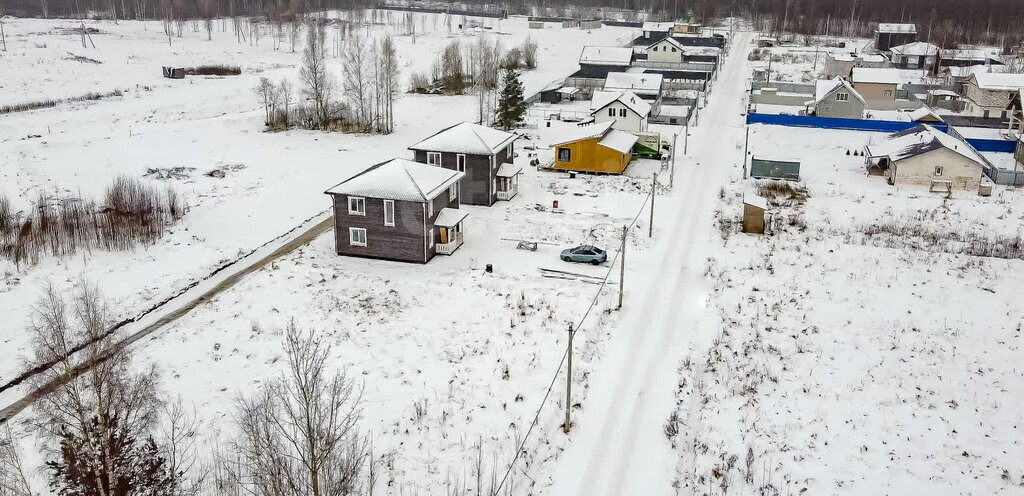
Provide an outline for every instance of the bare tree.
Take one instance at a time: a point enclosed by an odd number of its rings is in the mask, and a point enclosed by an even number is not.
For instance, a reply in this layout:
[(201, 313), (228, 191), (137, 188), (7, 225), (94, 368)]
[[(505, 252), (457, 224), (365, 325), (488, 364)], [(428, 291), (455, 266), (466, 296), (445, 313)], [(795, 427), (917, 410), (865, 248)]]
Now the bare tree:
[(17, 439), (9, 422), (0, 427), (0, 496), (34, 496), (17, 446)]
[[(330, 346), (312, 332), (302, 334), (292, 322), (287, 329), (284, 345), (287, 361), (287, 370), (251, 397), (241, 397), (237, 400), (235, 419), (240, 434), (231, 442), (231, 455), (221, 458), (218, 464), (230, 476), (226, 478), (234, 488), (225, 489), (224, 494), (234, 494), (240, 487), (242, 492), (256, 496), (345, 496), (359, 493), (369, 451), (368, 442), (357, 432), (361, 417), (361, 389), (342, 372), (329, 372)], [(372, 469), (369, 476), (376, 477)]]
[(538, 46), (537, 42), (530, 37), (527, 37), (523, 44), (521, 52), (522, 54), (522, 60), (523, 64), (526, 69), (535, 69), (537, 66), (537, 52)]
[(290, 102), (294, 92), (292, 88), (292, 84), (290, 80), (284, 77), (277, 86), (279, 105), (283, 107), (283, 113), (280, 119), (280, 124), (287, 128), (290, 123)]
[(374, 51), (374, 57), (375, 93), (378, 107), (376, 120), (377, 126), (376, 131), (382, 133), (390, 133), (394, 131), (394, 102), (400, 93), (400, 76), (396, 49), (391, 36), (385, 36), (380, 42), (379, 46)]
[(374, 88), (371, 80), (373, 69), (370, 58), (367, 56), (368, 48), (364, 39), (355, 34), (349, 41), (343, 54), (343, 64), (342, 89), (348, 104), (352, 111), (354, 121), (359, 128), (365, 132), (370, 132), (373, 120), (373, 110), (371, 106), (372, 94)]
[[(31, 424), (44, 443), (52, 488), (63, 494), (90, 494), (108, 496), (153, 494), (170, 489), (167, 471), (151, 433), (159, 408), (157, 371), (152, 366), (134, 372), (131, 354), (102, 337), (112, 321), (108, 307), (95, 286), (82, 282), (72, 296), (70, 309), (63, 296), (51, 285), (34, 309), (30, 332), (33, 338), (33, 349), (37, 363), (56, 362), (55, 366), (32, 378), (36, 387), (57, 383), (57, 389), (37, 400)], [(79, 343), (90, 343), (72, 357), (70, 351)]]
[(174, 400), (163, 405), (161, 412), (161, 420), (157, 432), (161, 448), (160, 452), (165, 461), (170, 480), (171, 496), (194, 496), (199, 495), (207, 473), (199, 464), (196, 442), (198, 433), (203, 426), (194, 404), (191, 408), (185, 407), (180, 396)]
[(336, 85), (333, 75), (329, 73), (326, 64), (326, 50), (325, 29), (323, 24), (312, 20), (307, 27), (307, 41), (303, 59), (303, 64), (300, 70), (300, 80), (303, 85), (302, 94), (313, 102), (313, 111), (316, 127), (320, 129), (326, 128), (334, 113), (334, 93)]
[(263, 105), (265, 112), (265, 125), (270, 126), (272, 122), (272, 113), (275, 102), (278, 99), (280, 90), (266, 77), (261, 77), (259, 80), (255, 89), (255, 93)]

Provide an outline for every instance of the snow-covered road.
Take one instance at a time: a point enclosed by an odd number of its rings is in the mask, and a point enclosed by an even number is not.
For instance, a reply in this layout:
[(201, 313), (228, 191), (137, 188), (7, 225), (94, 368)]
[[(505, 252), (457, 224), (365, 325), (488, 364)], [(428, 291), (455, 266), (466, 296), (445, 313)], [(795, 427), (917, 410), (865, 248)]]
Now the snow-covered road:
[[(673, 495), (672, 482), (676, 458), (665, 435), (665, 424), (674, 407), (678, 365), (693, 350), (704, 350), (719, 333), (718, 319), (709, 305), (708, 287), (703, 275), (708, 250), (717, 244), (712, 216), (716, 198), (730, 171), (739, 171), (743, 153), (746, 72), (751, 33), (737, 33), (732, 41), (731, 52), (697, 127), (691, 129), (691, 156), (677, 158), (675, 190), (657, 201), (655, 224), (659, 237), (657, 247), (647, 255), (627, 259), (625, 315), (607, 347), (608, 355), (596, 364), (587, 398), (574, 421), (570, 448), (561, 455), (551, 495)], [(681, 429), (687, 429), (686, 419), (682, 419)]]

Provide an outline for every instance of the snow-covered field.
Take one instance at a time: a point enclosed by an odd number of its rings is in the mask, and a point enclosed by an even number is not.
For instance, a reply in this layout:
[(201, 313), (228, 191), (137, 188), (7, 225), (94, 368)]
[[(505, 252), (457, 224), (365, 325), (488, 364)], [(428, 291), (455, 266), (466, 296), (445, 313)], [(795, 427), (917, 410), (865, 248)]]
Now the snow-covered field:
[[(809, 196), (805, 203), (788, 201), (772, 210), (784, 219), (774, 236), (753, 236), (725, 228), (718, 252), (708, 260), (707, 274), (715, 288), (714, 301), (723, 319), (723, 330), (708, 352), (693, 354), (680, 363), (677, 416), (679, 433), (672, 438), (680, 457), (677, 474), (681, 494), (1024, 494), (1022, 411), (1015, 403), (1024, 393), (1024, 368), (1021, 364), (1024, 311), (1017, 300), (1024, 260), (961, 255), (962, 243), (936, 243), (908, 234), (866, 239), (863, 232), (888, 223), (923, 226), (925, 233), (1017, 237), (1024, 217), (1024, 192), (998, 186), (990, 199), (958, 190), (951, 200), (920, 187), (891, 187), (879, 178), (865, 176), (861, 158), (845, 154), (880, 136), (850, 131), (826, 131), (755, 125), (750, 130), (750, 149), (754, 155), (795, 157), (802, 162), (801, 174)], [(735, 176), (720, 198), (723, 217), (737, 220), (742, 210), (742, 194), (752, 194), (753, 182)]]

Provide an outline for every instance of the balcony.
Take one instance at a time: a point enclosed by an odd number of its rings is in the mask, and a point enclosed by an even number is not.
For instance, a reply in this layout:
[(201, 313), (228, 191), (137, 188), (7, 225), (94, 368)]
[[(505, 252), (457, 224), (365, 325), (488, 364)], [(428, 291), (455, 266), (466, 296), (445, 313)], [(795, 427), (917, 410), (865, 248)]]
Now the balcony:
[(450, 255), (460, 247), (463, 243), (463, 234), (460, 232), (454, 232), (454, 231), (449, 234), (449, 243), (438, 243), (435, 247), (437, 254), (446, 255)]
[(513, 186), (504, 191), (500, 190), (496, 192), (496, 196), (498, 200), (502, 200), (506, 201), (510, 200), (517, 195), (518, 191), (517, 185), (513, 185)]

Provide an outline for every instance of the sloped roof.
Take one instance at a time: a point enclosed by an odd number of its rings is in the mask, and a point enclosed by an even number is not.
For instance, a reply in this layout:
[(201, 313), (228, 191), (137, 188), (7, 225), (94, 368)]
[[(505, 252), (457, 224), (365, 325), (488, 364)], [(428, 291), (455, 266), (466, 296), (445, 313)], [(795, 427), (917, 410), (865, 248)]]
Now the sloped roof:
[(416, 150), (483, 155), (493, 155), (517, 139), (518, 135), (469, 122), (462, 122), (438, 132), (431, 136), (409, 147), (409, 149)]
[(561, 135), (551, 146), (555, 146), (587, 139), (602, 137), (606, 134), (614, 123), (614, 121), (606, 121), (601, 123), (591, 124), (577, 127)]
[(445, 207), (440, 210), (434, 222), (435, 226), (448, 227), (453, 227), (466, 218), (469, 213), (457, 208)]
[(916, 33), (917, 31), (916, 24), (908, 23), (879, 23), (877, 32), (882, 33)]
[(579, 60), (580, 64), (606, 65), (619, 66), (629, 66), (631, 62), (634, 53), (632, 47), (585, 46), (582, 51)]
[(636, 92), (659, 92), (662, 86), (663, 79), (663, 75), (656, 73), (641, 73), (611, 72), (606, 75), (604, 90), (622, 90), (627, 89)]
[(421, 202), (433, 199), (465, 175), (466, 173), (397, 158), (376, 164), (350, 178), (327, 190), (326, 194), (350, 195), (364, 197)]
[(598, 145), (623, 153), (629, 153), (632, 149), (633, 145), (638, 141), (638, 137), (633, 134), (613, 129), (606, 134), (598, 143)]
[(884, 83), (899, 84), (901, 80), (901, 72), (899, 69), (885, 68), (875, 68), (853, 67), (851, 78), (854, 83)]
[(924, 42), (913, 42), (907, 44), (891, 47), (890, 50), (893, 54), (899, 55), (916, 56), (922, 56), (937, 55), (940, 49), (938, 46)]
[(866, 104), (866, 102), (862, 95), (853, 88), (848, 81), (841, 77), (837, 77), (830, 80), (817, 80), (815, 86), (815, 100), (811, 103), (817, 104), (836, 91), (840, 89), (844, 88), (852, 95), (860, 101)]
[(668, 37), (663, 39), (658, 40), (648, 45), (647, 49), (649, 50), (653, 47), (662, 43), (666, 43), (680, 50), (684, 50), (684, 46), (678, 41), (672, 37)]
[(931, 117), (939, 121), (939, 122), (943, 122), (942, 117), (936, 113), (929, 107), (926, 105), (919, 108), (908, 113), (908, 117), (909, 117), (911, 121), (917, 121), (923, 119), (927, 117)]
[(889, 135), (883, 141), (867, 146), (868, 157), (886, 157), (895, 162), (943, 148), (951, 150), (979, 164), (985, 164), (985, 160), (967, 143), (940, 131), (927, 124), (920, 124), (912, 128)]
[(523, 167), (520, 165), (516, 165), (512, 163), (506, 163), (501, 164), (496, 172), (496, 177), (513, 177), (523, 172)]
[(670, 31), (674, 29), (675, 23), (671, 21), (665, 22), (652, 22), (648, 21), (643, 23), (642, 26), (642, 31), (661, 32), (666, 32)]
[(591, 107), (592, 107), (591, 115), (600, 111), (612, 103), (618, 101), (637, 114), (642, 118), (648, 117), (652, 108), (650, 104), (643, 100), (634, 93), (628, 90), (611, 92), (607, 91), (594, 91)]
[(975, 73), (971, 76), (977, 83), (979, 88), (990, 90), (1004, 90), (1015, 91), (1024, 87), (1024, 74), (995, 73), (987, 72)]

